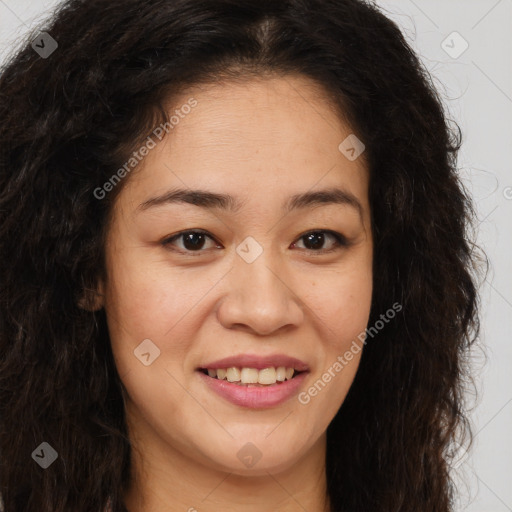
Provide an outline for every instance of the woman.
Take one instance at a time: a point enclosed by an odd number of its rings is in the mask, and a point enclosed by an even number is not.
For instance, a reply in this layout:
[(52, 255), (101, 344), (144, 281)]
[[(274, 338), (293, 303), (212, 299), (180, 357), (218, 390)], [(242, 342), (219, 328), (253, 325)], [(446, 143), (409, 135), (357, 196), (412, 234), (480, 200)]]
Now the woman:
[(452, 443), (469, 434), (462, 398), (467, 352), (479, 329), (471, 244), (466, 236), (473, 208), (455, 172), (460, 136), (451, 130), (429, 77), (395, 25), (374, 6), (359, 0), (250, 1), (246, 0), (70, 0), (62, 4), (47, 28), (5, 66), (0, 77), (0, 191), (1, 321), (0, 400), (2, 469), (0, 487), (6, 511), (264, 511), (450, 511), (454, 496), (449, 470)]

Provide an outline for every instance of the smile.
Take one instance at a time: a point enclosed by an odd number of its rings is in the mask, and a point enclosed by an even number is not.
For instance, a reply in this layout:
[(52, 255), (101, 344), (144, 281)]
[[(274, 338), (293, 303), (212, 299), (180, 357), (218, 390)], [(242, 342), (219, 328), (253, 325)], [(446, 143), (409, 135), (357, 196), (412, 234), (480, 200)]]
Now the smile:
[[(292, 368), (284, 368), (285, 380), (280, 380), (283, 376), (283, 367), (262, 369), (230, 367), (226, 369), (211, 370), (201, 369), (196, 372), (209, 390), (235, 405), (242, 407), (256, 409), (264, 409), (279, 406), (297, 394), (308, 372), (306, 371), (298, 372)], [(256, 374), (259, 382), (246, 382), (255, 380)], [(228, 375), (233, 381), (229, 380)]]
[(297, 372), (291, 367), (278, 366), (280, 367), (272, 367), (261, 369), (247, 367), (241, 368), (236, 367), (213, 369), (202, 369), (203, 373), (207, 374), (211, 377), (220, 380), (226, 380), (233, 383), (241, 385), (256, 385), (265, 386), (272, 385), (283, 382), (287, 380), (291, 380)]

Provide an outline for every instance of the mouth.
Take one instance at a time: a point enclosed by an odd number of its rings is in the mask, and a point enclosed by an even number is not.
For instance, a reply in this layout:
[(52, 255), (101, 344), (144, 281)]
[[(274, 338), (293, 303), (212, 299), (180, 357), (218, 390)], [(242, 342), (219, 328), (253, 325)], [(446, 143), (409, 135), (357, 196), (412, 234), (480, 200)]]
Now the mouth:
[(290, 367), (269, 367), (260, 369), (248, 367), (229, 367), (225, 368), (198, 368), (196, 373), (207, 389), (223, 399), (228, 401), (236, 406), (253, 409), (265, 409), (280, 406), (297, 394), (304, 383), (309, 370), (298, 371)]
[(238, 386), (245, 387), (266, 387), (283, 385), (286, 382), (295, 379), (299, 375), (307, 372), (307, 370), (300, 371), (292, 367), (281, 366), (275, 367), (271, 366), (266, 368), (261, 369), (249, 367), (239, 367), (234, 366), (225, 368), (199, 368), (198, 371), (213, 379), (221, 381), (225, 381)]
[(201, 363), (196, 369), (196, 373), (207, 388), (215, 394), (237, 406), (255, 409), (262, 409), (280, 406), (297, 394), (311, 369), (304, 361), (284, 354), (269, 354), (264, 356), (252, 353), (253, 354), (240, 354), (227, 357), (214, 361)]

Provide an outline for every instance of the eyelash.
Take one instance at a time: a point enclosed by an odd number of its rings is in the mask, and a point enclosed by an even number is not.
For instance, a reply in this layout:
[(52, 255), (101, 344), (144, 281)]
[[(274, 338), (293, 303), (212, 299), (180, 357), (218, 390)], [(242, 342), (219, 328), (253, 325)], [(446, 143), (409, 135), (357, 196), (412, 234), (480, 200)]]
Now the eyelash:
[[(314, 250), (312, 249), (300, 249), (310, 252), (324, 254), (330, 253), (347, 247), (350, 245), (345, 236), (335, 231), (329, 230), (311, 230), (299, 236), (298, 240), (299, 240), (311, 234), (323, 233), (332, 236), (335, 242), (333, 248), (329, 249)], [(176, 240), (188, 234), (201, 234), (205, 235), (216, 243), (218, 243), (208, 232), (201, 230), (187, 230), (176, 234), (161, 241), (162, 246), (168, 248)], [(184, 250), (179, 250), (175, 251), (182, 254), (194, 256), (199, 256), (206, 251), (201, 249), (197, 251)]]

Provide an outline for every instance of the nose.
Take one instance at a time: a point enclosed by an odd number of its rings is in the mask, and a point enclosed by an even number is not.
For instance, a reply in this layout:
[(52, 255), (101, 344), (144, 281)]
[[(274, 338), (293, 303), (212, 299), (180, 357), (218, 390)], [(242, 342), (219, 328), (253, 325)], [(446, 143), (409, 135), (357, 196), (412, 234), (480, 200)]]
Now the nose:
[(226, 284), (227, 290), (217, 310), (219, 322), (227, 329), (238, 329), (261, 335), (268, 335), (280, 330), (296, 328), (302, 323), (304, 314), (303, 304), (288, 273), (281, 267), (276, 265), (275, 259), (270, 256), (270, 251), (264, 251), (253, 263), (248, 263), (238, 256), (235, 257), (234, 267), (225, 278), (229, 279)]

